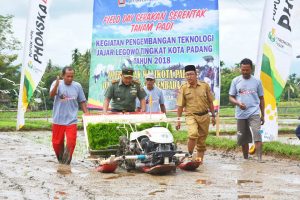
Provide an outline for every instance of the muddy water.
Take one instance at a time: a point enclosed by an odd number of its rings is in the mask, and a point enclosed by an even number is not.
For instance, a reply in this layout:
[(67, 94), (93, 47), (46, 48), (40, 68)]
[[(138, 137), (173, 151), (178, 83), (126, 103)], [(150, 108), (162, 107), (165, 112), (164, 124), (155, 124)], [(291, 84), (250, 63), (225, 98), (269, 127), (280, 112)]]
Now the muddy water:
[(243, 160), (241, 154), (230, 153), (208, 150), (204, 165), (194, 172), (188, 172), (179, 170), (175, 173), (162, 176), (154, 176), (137, 172), (131, 173), (119, 169), (113, 174), (102, 174), (95, 171), (95, 166), (89, 161), (82, 159), (86, 156), (84, 138), (82, 133), (79, 134), (77, 148), (71, 168), (64, 168), (57, 164), (50, 143), (50, 132), (18, 133), (0, 133), (0, 199), (118, 199), (122, 200), (143, 199), (232, 199), (300, 199), (300, 166), (299, 161), (293, 161), (278, 159), (271, 157), (265, 157), (265, 163), (257, 163), (254, 157), (247, 161)]

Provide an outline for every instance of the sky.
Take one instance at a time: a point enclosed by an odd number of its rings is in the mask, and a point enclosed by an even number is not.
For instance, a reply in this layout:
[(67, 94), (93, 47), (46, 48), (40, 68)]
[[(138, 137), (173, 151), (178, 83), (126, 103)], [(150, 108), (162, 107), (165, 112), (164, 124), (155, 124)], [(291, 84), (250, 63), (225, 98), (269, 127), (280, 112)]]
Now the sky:
[[(220, 59), (225, 62), (225, 66), (230, 67), (244, 58), (247, 57), (256, 62), (259, 35), (264, 4), (264, 0), (219, 0), (220, 38)], [(93, 0), (52, 0), (52, 4), (50, 8), (50, 13), (51, 17), (49, 21), (48, 48), (48, 54), (51, 59), (53, 64), (64, 66), (71, 63), (72, 51), (76, 48), (83, 52), (91, 47), (92, 41)], [(15, 37), (24, 44), (26, 21), (29, 4), (29, 0), (0, 0), (0, 15), (6, 15), (10, 14), (15, 16), (13, 19), (13, 28)], [(292, 65), (290, 73), (295, 73), (300, 77), (300, 58), (296, 59), (296, 55), (300, 55), (300, 23), (296, 24), (296, 21), (300, 22), (300, 5), (296, 9), (296, 19), (294, 20), (293, 41), (294, 52)], [(18, 63), (21, 63), (23, 51), (21, 50), (16, 52), (19, 56)]]

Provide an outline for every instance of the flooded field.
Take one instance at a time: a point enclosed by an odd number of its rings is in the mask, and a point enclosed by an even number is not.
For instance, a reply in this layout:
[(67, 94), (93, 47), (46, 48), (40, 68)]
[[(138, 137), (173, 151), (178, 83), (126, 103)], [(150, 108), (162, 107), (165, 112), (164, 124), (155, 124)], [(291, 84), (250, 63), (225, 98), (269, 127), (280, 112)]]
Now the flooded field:
[(84, 137), (81, 131), (79, 135), (77, 146), (73, 161), (70, 169), (63, 169), (56, 161), (50, 142), (51, 132), (32, 132), (20, 133), (13, 132), (9, 133), (0, 133), (0, 199), (118, 199), (122, 200), (141, 199), (217, 199), (283, 199), (296, 200), (300, 199), (300, 162), (270, 157), (264, 157), (265, 163), (258, 163), (255, 157), (246, 161), (242, 159), (241, 153), (237, 153), (208, 150), (204, 165), (200, 166), (196, 172), (190, 172), (178, 170), (174, 173), (162, 176), (155, 176), (137, 172), (127, 172), (119, 167), (114, 174), (102, 174), (95, 171), (95, 166), (92, 162), (85, 160), (86, 154)]

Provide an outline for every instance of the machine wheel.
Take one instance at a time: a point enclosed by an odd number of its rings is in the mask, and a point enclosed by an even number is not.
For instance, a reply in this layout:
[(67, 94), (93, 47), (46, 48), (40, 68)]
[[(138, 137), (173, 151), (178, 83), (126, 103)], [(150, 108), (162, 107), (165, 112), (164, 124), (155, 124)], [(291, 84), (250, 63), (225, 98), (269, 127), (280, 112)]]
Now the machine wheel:
[[(133, 152), (130, 151), (129, 143), (129, 139), (125, 136), (121, 136), (119, 139), (120, 147), (118, 152), (118, 156), (131, 155), (133, 155)], [(120, 166), (126, 169), (128, 172), (134, 169), (135, 169), (135, 161), (131, 161), (125, 160), (122, 162), (120, 162)]]

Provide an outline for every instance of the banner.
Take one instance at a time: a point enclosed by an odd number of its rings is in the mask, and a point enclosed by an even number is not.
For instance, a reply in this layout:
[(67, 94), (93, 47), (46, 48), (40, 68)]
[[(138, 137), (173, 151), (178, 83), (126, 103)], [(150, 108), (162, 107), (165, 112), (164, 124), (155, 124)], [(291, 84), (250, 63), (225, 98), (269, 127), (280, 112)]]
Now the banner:
[(211, 87), (212, 92), (216, 98), (215, 104), (218, 108), (220, 95), (219, 66), (219, 23), (218, 0), (212, 0), (113, 0), (109, 1), (105, 0), (94, 0), (93, 30), (92, 43), (89, 90), (88, 107), (102, 109), (105, 92), (111, 81), (120, 78), (121, 70), (124, 67), (132, 67), (135, 71), (135, 76), (144, 86), (145, 80), (145, 75), (150, 72), (154, 74), (156, 79), (156, 86), (162, 89), (165, 100), (165, 105), (168, 110), (172, 110), (176, 109), (176, 100), (178, 89), (185, 80), (184, 66), (193, 63), (196, 67), (199, 75), (199, 79), (206, 81)]
[(278, 134), (278, 121), (277, 104), (280, 100), (281, 94), (285, 86), (292, 60), (292, 35), (293, 25), (292, 21), (294, 17), (295, 1), (289, 0), (283, 1), (274, 0), (265, 2), (264, 14), (262, 23), (257, 63), (255, 71), (255, 76), (261, 79), (264, 91), (265, 105), (265, 123), (262, 127), (261, 133), (263, 134), (263, 141), (270, 141), (277, 140)]
[(30, 3), (27, 21), (26, 33), (25, 38), (24, 49), (23, 64), (22, 62), (21, 76), (19, 96), (18, 104), (17, 127), (17, 131), (24, 126), (25, 122), (24, 116), (31, 98), (43, 75), (46, 68), (47, 60), (46, 56), (45, 47), (47, 31), (48, 27), (49, 9), (50, 0), (31, 0)]

